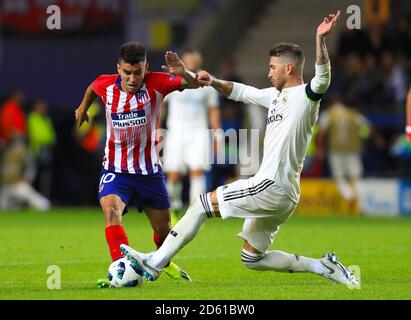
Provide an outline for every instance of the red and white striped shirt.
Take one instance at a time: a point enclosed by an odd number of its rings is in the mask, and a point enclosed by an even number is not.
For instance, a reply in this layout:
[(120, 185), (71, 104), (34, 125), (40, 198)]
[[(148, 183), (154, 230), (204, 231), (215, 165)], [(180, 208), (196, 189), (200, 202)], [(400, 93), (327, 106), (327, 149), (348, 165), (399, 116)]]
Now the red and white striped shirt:
[(105, 105), (106, 117), (106, 132), (107, 136), (103, 161), (103, 167), (107, 170), (122, 173), (150, 175), (158, 172), (161, 165), (159, 156), (157, 131), (159, 122), (161, 101), (168, 93), (181, 89), (181, 78), (176, 76), (158, 72), (147, 72), (142, 87), (136, 94), (127, 93), (121, 90), (121, 75), (101, 75), (92, 84), (94, 92), (101, 97)]

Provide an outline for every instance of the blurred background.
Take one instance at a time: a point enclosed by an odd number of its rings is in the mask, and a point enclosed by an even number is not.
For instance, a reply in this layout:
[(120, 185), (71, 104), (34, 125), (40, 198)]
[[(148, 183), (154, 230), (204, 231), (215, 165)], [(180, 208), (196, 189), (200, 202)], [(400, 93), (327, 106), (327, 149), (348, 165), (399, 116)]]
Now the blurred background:
[[(236, 0), (123, 0), (0, 0), (0, 153), (1, 183), (0, 210), (16, 210), (27, 205), (46, 211), (52, 206), (98, 206), (97, 191), (105, 138), (105, 123), (103, 106), (97, 101), (91, 110), (94, 121), (78, 130), (74, 122), (74, 111), (78, 106), (88, 85), (100, 74), (115, 73), (119, 46), (126, 41), (138, 41), (147, 48), (150, 71), (160, 71), (166, 49), (180, 51), (185, 47), (198, 48), (204, 56), (204, 68), (221, 78), (241, 82), (262, 88), (270, 85), (267, 77), (268, 52), (273, 45), (282, 41), (295, 42), (303, 48), (306, 58), (304, 77), (307, 83), (314, 74), (315, 50), (315, 29), (326, 14), (341, 10), (343, 15), (336, 31), (326, 39), (332, 66), (332, 84), (321, 105), (320, 119), (305, 162), (302, 183), (302, 199), (297, 211), (302, 214), (411, 215), (411, 147), (403, 136), (405, 121), (405, 102), (411, 78), (411, 2), (407, 0), (260, 0), (256, 1)], [(259, 106), (245, 106), (221, 98), (222, 129), (260, 128), (261, 142), (264, 132), (266, 111)], [(213, 166), (207, 176), (209, 190), (240, 177), (240, 166), (228, 163)], [(47, 29), (47, 20), (51, 15), (46, 12), (49, 5), (57, 5), (61, 11), (61, 29)], [(347, 19), (353, 19), (354, 11), (346, 12), (350, 4), (360, 8), (359, 29), (347, 29)], [(31, 194), (30, 200), (7, 199), (7, 190), (12, 183), (19, 184), (18, 192), (23, 195)], [(345, 161), (338, 157), (348, 155), (351, 160)], [(227, 144), (226, 152), (228, 160), (231, 150)]]

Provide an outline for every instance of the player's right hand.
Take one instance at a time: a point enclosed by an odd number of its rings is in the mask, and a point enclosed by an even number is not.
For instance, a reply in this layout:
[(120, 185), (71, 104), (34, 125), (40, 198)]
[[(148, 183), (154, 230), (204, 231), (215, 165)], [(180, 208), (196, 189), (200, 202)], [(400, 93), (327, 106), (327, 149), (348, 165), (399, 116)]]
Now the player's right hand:
[(84, 111), (84, 110), (80, 105), (75, 111), (75, 117), (78, 127), (82, 127), (81, 126), (85, 121), (89, 123), (90, 117), (89, 113)]
[(201, 87), (205, 86), (209, 86), (212, 84), (213, 80), (212, 76), (206, 71), (199, 71), (197, 75), (197, 82)]
[(317, 37), (322, 38), (329, 34), (332, 30), (338, 21), (340, 17), (340, 10), (339, 10), (334, 14), (330, 14), (328, 19), (328, 17), (326, 17), (324, 18), (322, 23), (318, 26), (317, 31)]

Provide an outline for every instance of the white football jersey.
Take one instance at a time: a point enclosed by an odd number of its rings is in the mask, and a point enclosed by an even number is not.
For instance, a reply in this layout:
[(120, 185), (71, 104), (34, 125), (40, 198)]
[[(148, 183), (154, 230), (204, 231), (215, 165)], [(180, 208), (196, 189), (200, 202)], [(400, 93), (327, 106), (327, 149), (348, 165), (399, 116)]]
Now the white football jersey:
[(238, 101), (259, 105), (268, 108), (267, 123), (264, 141), (263, 159), (260, 167), (255, 177), (262, 179), (269, 179), (277, 182), (294, 202), (298, 202), (300, 195), (300, 174), (302, 170), (306, 152), (311, 140), (313, 128), (318, 118), (320, 99), (328, 87), (330, 80), (330, 65), (316, 66), (316, 76), (307, 84), (285, 88), (281, 92), (274, 88), (259, 89), (234, 82), (232, 94), (228, 98)]
[(181, 129), (185, 130), (190, 129), (208, 129), (208, 107), (219, 107), (218, 93), (213, 87), (204, 87), (193, 90), (187, 89), (181, 92), (173, 92), (166, 97), (165, 101), (168, 102), (168, 109), (167, 128), (170, 130)]

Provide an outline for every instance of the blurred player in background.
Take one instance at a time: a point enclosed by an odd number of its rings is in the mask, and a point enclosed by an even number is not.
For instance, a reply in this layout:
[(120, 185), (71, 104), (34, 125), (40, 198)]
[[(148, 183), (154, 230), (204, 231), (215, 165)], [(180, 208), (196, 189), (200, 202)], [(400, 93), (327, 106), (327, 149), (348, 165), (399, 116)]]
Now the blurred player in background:
[(211, 85), (223, 95), (231, 99), (261, 105), (268, 109), (267, 125), (264, 142), (264, 156), (259, 170), (255, 176), (248, 179), (241, 180), (219, 187), (215, 191), (201, 195), (194, 200), (184, 216), (172, 229), (161, 247), (157, 251), (146, 254), (138, 252), (126, 245), (121, 245), (121, 249), (134, 264), (138, 266), (147, 279), (154, 280), (158, 278), (168, 261), (195, 236), (206, 219), (216, 217), (245, 219), (243, 230), (239, 235), (244, 241), (241, 259), (245, 266), (253, 270), (287, 272), (312, 272), (346, 285), (358, 285), (358, 281), (352, 273), (339, 262), (335, 254), (329, 252), (319, 259), (305, 257), (276, 250), (268, 251), (280, 226), (291, 216), (299, 201), (300, 195), (299, 180), (306, 152), (312, 136), (312, 129), (317, 120), (320, 101), (329, 86), (331, 78), (330, 63), (324, 38), (334, 27), (340, 15), (339, 11), (323, 21), (317, 28), (315, 77), (306, 85), (303, 81), (304, 54), (299, 46), (291, 43), (280, 43), (271, 49), (268, 75), (273, 87), (265, 89), (257, 89), (253, 87), (214, 78), (204, 71), (200, 72), (198, 76), (199, 85)]
[(328, 159), (332, 175), (336, 182), (340, 195), (348, 202), (348, 212), (356, 212), (358, 208), (359, 191), (358, 190), (358, 182), (363, 173), (363, 166), (361, 157), (364, 141), (369, 135), (371, 129), (371, 125), (367, 119), (356, 110), (348, 107), (340, 101), (337, 101), (321, 114), (319, 121), (318, 141), (319, 147), (319, 153), (324, 155), (327, 148), (328, 152)]
[(0, 168), (0, 210), (17, 210), (22, 208), (23, 206), (28, 205), (33, 208), (42, 211), (48, 211), (51, 205), (50, 201), (45, 197), (36, 191), (31, 184), (31, 178), (29, 162), (29, 151), (24, 136), (18, 134), (14, 134), (9, 137), (9, 141), (2, 156), (2, 162)]
[[(190, 182), (190, 191), (189, 195), (191, 201), (197, 196), (206, 192), (206, 181), (204, 173), (210, 168), (210, 137), (208, 129), (210, 124), (211, 129), (216, 130), (220, 128), (220, 115), (218, 94), (212, 87), (205, 87), (195, 90), (185, 90), (182, 92), (174, 92), (168, 95), (163, 103), (168, 106), (167, 121), (167, 134), (165, 139), (164, 152), (164, 170), (167, 174), (167, 187), (173, 209), (178, 210), (182, 209), (182, 177), (189, 168)], [(184, 49), (182, 56), (182, 60), (187, 69), (195, 73), (199, 72), (202, 66), (202, 57), (199, 51), (188, 49)]]
[[(105, 232), (113, 262), (123, 256), (120, 250), (120, 244), (128, 244), (128, 238), (122, 224), (122, 215), (127, 212), (127, 206), (131, 197), (135, 199), (137, 210), (145, 212), (154, 230), (154, 240), (157, 248), (161, 246), (170, 229), (170, 206), (163, 173), (157, 149), (158, 140), (157, 133), (161, 102), (166, 95), (174, 91), (199, 87), (195, 82), (196, 75), (184, 69), (180, 77), (158, 72), (149, 72), (145, 48), (136, 42), (128, 42), (121, 47), (117, 65), (118, 74), (106, 75), (100, 75), (87, 89), (81, 104), (75, 111), (75, 116), (79, 126), (89, 119), (87, 111), (97, 97), (101, 97), (105, 105), (107, 134), (106, 144), (98, 196), (105, 218), (106, 227)], [(166, 273), (175, 278), (191, 280), (187, 273), (173, 263), (167, 262)], [(176, 65), (176, 60), (173, 53), (167, 52), (165, 57), (168, 65), (162, 67), (166, 69), (181, 68)]]

